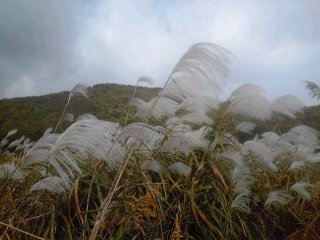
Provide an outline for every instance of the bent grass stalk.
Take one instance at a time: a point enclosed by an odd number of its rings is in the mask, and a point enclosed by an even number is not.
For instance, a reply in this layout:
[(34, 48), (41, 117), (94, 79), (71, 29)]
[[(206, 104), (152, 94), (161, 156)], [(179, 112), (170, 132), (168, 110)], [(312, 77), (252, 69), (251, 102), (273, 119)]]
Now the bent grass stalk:
[[(116, 191), (125, 169), (127, 165), (134, 150), (132, 146), (126, 159), (119, 170), (115, 178), (115, 180), (107, 196), (103, 202), (100, 207), (100, 215), (98, 215), (97, 219), (91, 232), (90, 237), (89, 239), (92, 240), (96, 239), (101, 223), (103, 220), (113, 197)], [(152, 110), (153, 110), (161, 96), (168, 83), (172, 78), (171, 75), (170, 76), (164, 85), (164, 86), (158, 95), (156, 99), (153, 104), (149, 110), (145, 120), (144, 123), (147, 123), (150, 118)], [(143, 128), (140, 129), (139, 136), (142, 132)]]

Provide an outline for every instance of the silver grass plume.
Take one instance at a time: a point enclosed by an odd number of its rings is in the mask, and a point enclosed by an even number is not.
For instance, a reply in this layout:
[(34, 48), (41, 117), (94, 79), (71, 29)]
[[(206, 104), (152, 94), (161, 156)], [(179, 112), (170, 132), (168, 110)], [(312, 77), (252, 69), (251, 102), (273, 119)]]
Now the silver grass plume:
[(284, 95), (272, 101), (271, 106), (271, 110), (276, 113), (285, 115), (289, 117), (294, 118), (296, 117), (295, 114), (302, 111), (304, 106), (303, 102), (298, 98), (296, 96), (290, 95)]
[(294, 171), (298, 170), (302, 170), (304, 169), (306, 165), (306, 161), (296, 161), (292, 162), (292, 163), (289, 168), (289, 170)]
[(146, 83), (150, 85), (153, 85), (154, 84), (154, 80), (151, 78), (147, 76), (143, 76), (139, 78), (136, 85), (137, 85), (142, 82)]
[(29, 150), (34, 144), (34, 142), (30, 142), (32, 141), (28, 138), (27, 138), (22, 142), (24, 143), (22, 143), (16, 147), (15, 151), (23, 151), (25, 152)]
[[(147, 106), (142, 106), (146, 103), (145, 102), (141, 100), (140, 104), (136, 105), (135, 105), (134, 101), (136, 94), (136, 93), (139, 83), (143, 82), (148, 84), (153, 85), (153, 79), (150, 78), (146, 76), (143, 76), (139, 78), (134, 89), (131, 100), (129, 103), (129, 109), (128, 109), (124, 123), (124, 125), (126, 125), (128, 120), (131, 108), (131, 105), (134, 105), (138, 107), (139, 110), (139, 105), (141, 108), (145, 108)], [(136, 115), (140, 115), (138, 114), (136, 113)]]
[(316, 130), (308, 126), (302, 125), (300, 125), (293, 128), (286, 133), (284, 134), (282, 134), (282, 138), (286, 140), (288, 142), (294, 144), (299, 144), (306, 145), (311, 147), (315, 147), (319, 146), (319, 139), (318, 141), (319, 132)]
[(227, 159), (232, 161), (235, 165), (243, 165), (244, 163), (242, 154), (238, 151), (231, 150), (230, 148), (226, 148), (224, 152), (219, 155), (219, 156)]
[(177, 174), (182, 175), (186, 177), (191, 173), (191, 168), (185, 164), (181, 162), (176, 162), (172, 164), (167, 168), (172, 172), (177, 173)]
[(317, 147), (312, 147), (307, 145), (299, 144), (298, 146), (297, 144), (295, 150), (292, 155), (292, 158), (294, 162), (303, 161), (306, 163), (315, 163), (320, 162), (320, 157), (319, 153), (315, 154), (314, 151), (315, 151)]
[(231, 180), (234, 187), (233, 190), (236, 195), (240, 194), (247, 191), (248, 195), (251, 191), (251, 187), (255, 180), (255, 179), (252, 174), (249, 167), (244, 164), (240, 164), (242, 165), (236, 165), (232, 171)]
[(17, 129), (13, 129), (9, 131), (5, 137), (1, 140), (0, 145), (0, 152), (2, 148), (9, 143), (9, 142), (8, 138), (13, 135), (17, 133), (18, 131)]
[(262, 169), (266, 170), (270, 170), (275, 172), (278, 170), (277, 166), (273, 163), (278, 155), (279, 155), (279, 152), (273, 150), (269, 147), (262, 143), (257, 141), (249, 140), (250, 141), (246, 141), (243, 145), (243, 149), (250, 154), (252, 154), (256, 157), (255, 159), (256, 161)]
[(83, 84), (76, 84), (70, 92), (70, 97), (68, 98), (71, 98), (71, 96), (76, 95), (81, 95), (87, 98), (88, 90), (87, 88), (89, 87)]
[(260, 142), (271, 148), (274, 151), (279, 153), (289, 153), (291, 154), (295, 152), (296, 148), (293, 144), (289, 143), (283, 138), (277, 134), (273, 132), (263, 132), (265, 133), (261, 134), (261, 139), (258, 141)]
[(191, 123), (197, 125), (213, 125), (213, 120), (206, 115), (202, 113), (198, 113), (193, 112), (186, 114), (181, 117), (181, 121), (187, 123)]
[(31, 186), (30, 191), (30, 192), (44, 190), (48, 191), (52, 193), (57, 194), (63, 193), (70, 190), (71, 186), (71, 184), (67, 182), (62, 178), (54, 176), (49, 176), (37, 182)]
[(54, 171), (67, 182), (71, 182), (70, 178), (74, 177), (73, 171), (76, 170), (81, 175), (81, 171), (78, 166), (74, 158), (73, 159), (71, 155), (67, 160), (63, 160), (60, 156), (60, 151), (56, 149), (56, 145), (59, 138), (62, 134), (47, 134), (38, 140), (38, 141), (25, 155), (20, 161), (20, 165), (22, 169), (27, 169), (34, 168), (34, 166), (41, 166), (50, 169), (52, 173)]
[(237, 124), (236, 129), (236, 131), (249, 134), (251, 135), (253, 130), (254, 130), (256, 126), (257, 125), (251, 122), (245, 121), (246, 122), (241, 122)]
[(165, 126), (171, 129), (178, 125), (182, 124), (182, 120), (179, 117), (173, 116), (169, 118), (168, 118), (165, 124)]
[(287, 194), (284, 190), (277, 190), (279, 191), (274, 191), (269, 193), (267, 199), (265, 203), (265, 206), (283, 206), (289, 203), (289, 202), (292, 198), (291, 196)]
[(70, 182), (74, 172), (81, 174), (81, 171), (78, 165), (78, 162), (86, 160), (90, 155), (100, 160), (104, 160), (110, 167), (116, 167), (121, 163), (126, 153), (124, 148), (119, 144), (117, 144), (113, 141), (119, 132), (119, 126), (116, 124), (104, 121), (96, 120), (82, 120), (74, 123), (61, 134), (49, 134), (41, 138), (29, 152), (22, 158), (21, 165), (23, 167), (27, 167), (36, 163), (39, 164), (52, 166), (60, 177), (64, 179), (65, 181)]
[[(230, 61), (230, 53), (226, 50), (222, 48), (217, 45), (210, 43), (204, 42), (195, 44), (183, 55), (174, 68), (171, 74), (176, 84), (178, 84), (180, 88), (184, 89), (191, 86), (182, 83), (182, 81), (191, 80), (190, 84), (197, 90), (197, 84), (206, 83), (210, 86), (215, 93), (219, 92), (221, 90), (221, 86), (224, 82), (227, 76), (229, 71), (227, 65)], [(177, 77), (184, 77), (181, 82), (174, 78)]]
[(142, 143), (146, 146), (148, 150), (153, 150), (159, 146), (160, 142), (164, 139), (165, 135), (165, 130), (161, 127), (155, 127), (151, 125), (144, 123), (132, 123), (123, 128), (117, 139), (121, 142), (121, 143), (126, 144), (128, 139), (131, 138), (133, 139), (133, 143), (137, 142)]
[(298, 182), (291, 186), (290, 190), (291, 190), (297, 193), (299, 196), (300, 197), (305, 200), (311, 200), (311, 194), (307, 189), (313, 186), (313, 185), (307, 182)]
[(194, 149), (197, 148), (206, 148), (208, 147), (210, 142), (209, 142), (205, 137), (208, 132), (212, 131), (212, 128), (205, 126), (204, 126), (197, 130), (193, 131), (191, 127), (188, 125), (177, 125), (179, 126), (174, 127), (168, 135), (168, 140), (161, 146), (160, 150), (166, 152), (179, 152), (188, 153)]
[(150, 115), (155, 118), (155, 119), (160, 120), (165, 116), (171, 116), (175, 113), (179, 106), (179, 103), (172, 99), (164, 96), (160, 96), (159, 98), (154, 98), (148, 102), (144, 102), (143, 100), (135, 98), (131, 101), (131, 105), (137, 106), (137, 110), (136, 115), (142, 117), (147, 117)]
[(9, 149), (10, 148), (14, 148), (18, 146), (25, 140), (25, 136), (21, 136), (20, 138), (13, 141), (9, 144), (7, 148)]
[(154, 160), (146, 160), (141, 164), (141, 168), (147, 170), (158, 173), (159, 174), (163, 173), (162, 172), (162, 167), (159, 162), (160, 161)]
[[(161, 118), (163, 116), (172, 116), (179, 106), (182, 101), (192, 98), (196, 101), (200, 95), (202, 97), (204, 92), (210, 94), (216, 95), (221, 90), (221, 86), (225, 79), (228, 73), (227, 63), (229, 63), (229, 58), (230, 54), (224, 49), (214, 44), (208, 43), (199, 43), (194, 45), (183, 55), (174, 68), (169, 77), (163, 89), (156, 98), (152, 99), (149, 103), (141, 104), (137, 106), (138, 110), (138, 114), (142, 112), (146, 115), (149, 114), (157, 119)], [(170, 111), (161, 109), (164, 107), (168, 108), (170, 105)], [(163, 100), (169, 103), (167, 104), (162, 104)], [(192, 103), (188, 103), (192, 108)], [(152, 107), (157, 110), (152, 111)], [(164, 100), (160, 98), (168, 98)], [(160, 110), (161, 114), (158, 113)]]
[(261, 139), (259, 141), (265, 144), (270, 147), (272, 147), (281, 143), (281, 141), (282, 141), (280, 136), (274, 132), (265, 132), (261, 134)]
[(2, 164), (4, 165), (0, 165), (0, 179), (1, 179), (5, 178), (14, 180), (19, 181), (23, 181), (25, 177), (25, 172), (18, 167), (12, 164)]
[(17, 133), (19, 131), (17, 129), (13, 129), (9, 131), (5, 137), (6, 138), (7, 138)]
[(225, 132), (221, 137), (221, 144), (224, 145), (230, 145), (236, 147), (241, 146), (241, 142), (240, 144), (236, 137), (231, 134), (227, 132)]
[(252, 118), (264, 120), (269, 119), (272, 115), (270, 104), (269, 100), (265, 97), (260, 87), (256, 85), (252, 84), (244, 84), (237, 88), (231, 95), (229, 99), (231, 103), (229, 107), (228, 106), (228, 111), (247, 117)]
[(249, 206), (250, 200), (250, 196), (249, 192), (243, 192), (239, 194), (238, 194), (233, 201), (231, 207), (236, 210), (240, 212), (247, 213), (248, 215), (251, 211), (251, 210)]
[(88, 113), (84, 113), (86, 114), (83, 114), (78, 117), (77, 117), (76, 121), (89, 120), (98, 120), (97, 117), (96, 117), (93, 115)]
[(184, 110), (189, 112), (206, 114), (205, 113), (211, 110), (215, 110), (219, 109), (220, 100), (216, 97), (210, 96), (205, 96), (199, 95), (202, 93), (203, 95), (203, 91), (202, 91), (197, 94), (194, 91), (192, 96), (185, 96), (185, 97), (181, 102), (178, 108), (178, 110)]
[(193, 149), (185, 135), (186, 132), (192, 132), (192, 128), (188, 125), (178, 125), (176, 126), (170, 126), (172, 127), (167, 140), (161, 147), (160, 150), (164, 152), (169, 152), (173, 153), (178, 152), (189, 153)]
[(54, 134), (57, 130), (58, 126), (59, 126), (69, 104), (72, 97), (72, 96), (77, 95), (81, 95), (87, 98), (87, 94), (88, 90), (87, 91), (87, 86), (86, 86), (82, 84), (79, 84), (75, 85), (71, 91), (70, 91), (67, 102), (62, 113), (56, 126), (54, 130)]
[(47, 128), (43, 134), (43, 136), (45, 136), (49, 134), (54, 130), (52, 129), (54, 128), (50, 127), (48, 128)]
[(73, 114), (69, 113), (65, 113), (63, 118), (65, 118), (63, 119), (67, 122), (71, 122), (70, 123), (74, 122), (74, 118), (75, 119)]

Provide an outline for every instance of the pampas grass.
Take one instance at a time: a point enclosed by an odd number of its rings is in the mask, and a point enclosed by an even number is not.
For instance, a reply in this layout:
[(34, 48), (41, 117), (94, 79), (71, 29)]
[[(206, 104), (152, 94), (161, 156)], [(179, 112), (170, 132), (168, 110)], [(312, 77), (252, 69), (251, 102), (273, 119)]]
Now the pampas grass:
[(274, 191), (269, 193), (267, 199), (265, 203), (265, 206), (272, 206), (270, 205), (277, 206), (283, 206), (289, 203), (291, 196), (286, 193), (286, 192), (282, 190), (277, 190), (279, 191)]
[[(88, 96), (87, 87), (78, 84), (70, 91), (68, 101), (54, 130), (49, 127), (36, 143), (25, 137), (11, 140), (17, 130), (11, 130), (1, 142), (0, 161), (0, 171), (1, 191), (0, 238), (22, 239), (31, 236), (41, 239), (114, 239), (169, 239), (173, 237), (188, 239), (262, 239), (273, 238), (316, 239), (319, 235), (318, 221), (320, 208), (320, 202), (316, 185), (320, 181), (318, 171), (320, 155), (315, 150), (319, 148), (318, 131), (307, 126), (300, 125), (283, 134), (272, 131), (257, 135), (244, 143), (239, 140), (239, 132), (254, 134), (255, 124), (242, 118), (267, 119), (271, 117), (285, 115), (293, 118), (303, 107), (296, 97), (284, 96), (270, 102), (257, 85), (243, 85), (230, 94), (229, 103), (220, 104), (219, 94), (226, 80), (231, 54), (215, 44), (199, 43), (191, 47), (176, 64), (159, 95), (147, 102), (137, 98), (134, 91), (123, 125), (98, 119), (93, 115), (85, 114), (75, 119), (65, 112), (73, 95)], [(58, 129), (62, 117), (72, 124), (59, 134)], [(135, 105), (138, 121), (129, 120), (131, 105)], [(145, 76), (138, 79), (137, 84), (154, 82)]]

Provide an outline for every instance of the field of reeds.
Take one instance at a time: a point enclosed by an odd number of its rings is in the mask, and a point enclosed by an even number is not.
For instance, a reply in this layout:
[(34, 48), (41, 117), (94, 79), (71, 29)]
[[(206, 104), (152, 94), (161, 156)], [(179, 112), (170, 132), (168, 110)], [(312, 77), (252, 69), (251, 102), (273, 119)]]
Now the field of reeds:
[[(172, 71), (161, 91), (150, 101), (141, 100), (135, 89), (129, 103), (122, 115), (121, 122), (104, 121), (91, 114), (74, 115), (69, 112), (71, 99), (76, 95), (87, 98), (87, 88), (79, 83), (71, 90), (58, 122), (44, 132), (42, 137), (36, 141), (23, 137), (15, 139), (16, 129), (11, 130), (0, 142), (0, 239), (320, 239), (320, 157), (319, 132), (309, 126), (298, 125), (282, 133), (277, 124), (262, 134), (255, 134), (255, 120), (266, 121), (271, 118), (282, 119), (293, 118), (303, 110), (304, 104), (296, 96), (286, 95), (270, 101), (258, 86), (250, 84), (243, 85), (233, 91), (227, 101), (221, 102), (219, 95), (227, 79), (229, 65), (233, 55), (219, 46), (209, 43), (199, 43), (192, 46), (181, 58)], [(307, 83), (313, 97), (320, 97), (318, 85)], [(137, 81), (137, 85), (154, 83), (151, 78), (144, 76)]]

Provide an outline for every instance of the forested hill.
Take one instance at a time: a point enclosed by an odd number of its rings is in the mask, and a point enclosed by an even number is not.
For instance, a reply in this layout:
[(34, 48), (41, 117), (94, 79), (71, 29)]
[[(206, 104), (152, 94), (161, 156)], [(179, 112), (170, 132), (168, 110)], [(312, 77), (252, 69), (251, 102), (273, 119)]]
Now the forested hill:
[[(69, 92), (64, 92), (56, 93), (42, 96), (7, 99), (0, 100), (0, 139), (5, 136), (8, 131), (17, 127), (19, 133), (14, 136), (16, 138), (23, 135), (34, 140), (38, 139), (48, 127), (53, 127), (57, 124), (68, 98)], [(81, 96), (75, 96), (71, 99), (71, 103), (66, 112), (72, 113), (76, 117), (84, 113), (90, 113), (100, 119), (118, 122), (122, 122), (125, 118), (125, 113), (128, 108), (128, 104), (132, 96), (134, 90), (134, 86), (114, 84), (99, 84), (88, 88), (88, 99)], [(277, 127), (278, 131), (284, 132), (297, 125), (304, 124), (320, 130), (320, 105), (305, 108), (303, 113), (299, 113), (295, 119), (285, 118), (273, 118), (267, 122), (254, 121), (257, 125), (255, 132), (260, 133), (266, 131), (270, 131)], [(136, 96), (144, 100), (149, 100), (158, 93), (160, 89), (155, 88), (137, 87)], [(66, 127), (68, 123), (63, 123), (62, 128)]]
[[(15, 128), (19, 129), (16, 137), (24, 135), (32, 139), (38, 139), (48, 127), (53, 127), (57, 124), (68, 98), (70, 92), (64, 91), (65, 92), (56, 93), (42, 96), (7, 99), (0, 100), (0, 139), (5, 136), (8, 131)], [(81, 96), (72, 96), (71, 103), (66, 112), (72, 113), (76, 117), (84, 113), (90, 113), (94, 115), (98, 118), (113, 121), (118, 121), (126, 116), (122, 114), (127, 108), (134, 90), (134, 86), (114, 84), (99, 84), (88, 88), (88, 99)], [(158, 93), (159, 89), (155, 88), (137, 87), (136, 97), (146, 100), (150, 99)]]

